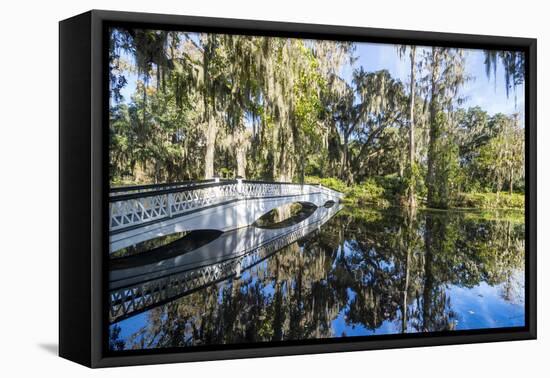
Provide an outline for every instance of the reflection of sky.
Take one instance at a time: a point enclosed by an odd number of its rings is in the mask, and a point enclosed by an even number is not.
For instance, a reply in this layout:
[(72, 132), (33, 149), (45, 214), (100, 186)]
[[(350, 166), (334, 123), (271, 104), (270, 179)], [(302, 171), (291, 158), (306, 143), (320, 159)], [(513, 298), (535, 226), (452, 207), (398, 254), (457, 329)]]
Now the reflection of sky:
[(490, 286), (483, 282), (471, 289), (463, 288), (452, 286), (447, 289), (447, 293), (451, 300), (452, 306), (454, 311), (460, 315), (456, 326), (458, 330), (468, 329), (491, 328), (507, 327), (524, 326), (524, 303), (512, 303), (504, 300), (501, 295), (502, 285), (494, 287)]
[(117, 324), (121, 329), (119, 336), (119, 338), (123, 340), (127, 340), (142, 328), (144, 324), (147, 324), (147, 320), (149, 312), (143, 312), (145, 313), (138, 314), (122, 321), (117, 323)]
[[(458, 315), (458, 319), (455, 323), (456, 330), (466, 330), (511, 327), (520, 327), (525, 325), (525, 315), (523, 298), (519, 298), (518, 303), (507, 301), (502, 297), (503, 285), (491, 286), (484, 282), (472, 288), (468, 288), (451, 285), (445, 288), (446, 295), (450, 300), (452, 310)], [(345, 312), (355, 297), (355, 293), (348, 289), (349, 300), (348, 305), (339, 313), (337, 318), (332, 321), (332, 327), (335, 337), (344, 334), (348, 336), (359, 336), (401, 333), (401, 324), (385, 320), (380, 327), (375, 330), (366, 329), (362, 324), (352, 324), (346, 322)], [(516, 272), (514, 278), (523, 291), (523, 283)], [(408, 324), (408, 332), (414, 332), (410, 324)], [(350, 292), (354, 294), (349, 296)]]
[[(517, 112), (523, 115), (524, 101), (524, 85), (517, 86), (516, 90), (512, 89), (507, 97), (504, 78), (504, 71), (501, 63), (497, 62), (496, 78), (492, 73), (487, 77), (484, 61), (484, 55), (483, 50), (470, 49), (465, 52), (466, 66), (466, 74), (473, 78), (465, 83), (461, 91), (460, 96), (465, 98), (464, 108), (479, 106), (491, 115), (499, 112), (509, 114)], [(385, 69), (389, 71), (391, 75), (406, 84), (409, 80), (410, 63), (407, 51), (405, 58), (400, 58), (395, 45), (370, 43), (357, 43), (355, 54), (358, 58), (353, 68), (347, 65), (342, 69), (342, 75), (346, 81), (350, 82), (352, 70), (361, 66), (368, 72)], [(128, 82), (121, 92), (126, 102), (130, 102), (135, 89), (137, 76), (134, 72), (125, 72), (124, 74)], [(122, 58), (133, 63), (133, 58), (121, 51)], [(417, 53), (417, 62), (421, 58), (422, 48), (418, 48)]]
[[(455, 324), (457, 330), (466, 330), (511, 327), (520, 327), (525, 325), (523, 294), (515, 301), (507, 301), (503, 297), (504, 284), (491, 286), (482, 281), (479, 285), (469, 288), (450, 285), (445, 288), (445, 292), (450, 301), (452, 311), (458, 315)], [(340, 311), (336, 318), (331, 321), (332, 332), (334, 337), (347, 336), (362, 336), (401, 333), (401, 323), (384, 319), (380, 327), (373, 330), (367, 328), (363, 325), (348, 322), (345, 314), (357, 294), (351, 288), (347, 288), (348, 302)], [(147, 324), (147, 317), (149, 312), (145, 312), (117, 323), (121, 328), (120, 338), (126, 340)], [(246, 270), (240, 278), (244, 281), (251, 281), (250, 286), (254, 286), (258, 280), (257, 276)], [(274, 291), (273, 281), (261, 288), (262, 293), (268, 298), (273, 299)], [(525, 289), (521, 275), (517, 273), (512, 278), (513, 285), (519, 286), (521, 293)], [(218, 303), (222, 302), (223, 288), (227, 287), (227, 282), (218, 284)], [(267, 269), (267, 261), (256, 268)], [(408, 332), (419, 332), (408, 325)], [(287, 290), (283, 287), (282, 294), (286, 295)], [(408, 307), (410, 311), (416, 305), (412, 304)], [(245, 287), (241, 287), (243, 294), (246, 294)]]

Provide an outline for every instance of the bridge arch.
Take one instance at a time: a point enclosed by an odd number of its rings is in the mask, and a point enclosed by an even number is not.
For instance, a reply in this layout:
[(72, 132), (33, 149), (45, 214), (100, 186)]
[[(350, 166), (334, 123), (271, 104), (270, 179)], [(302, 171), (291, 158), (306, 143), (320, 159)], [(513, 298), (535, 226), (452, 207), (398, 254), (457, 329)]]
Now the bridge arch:
[(252, 223), (252, 226), (262, 228), (278, 228), (285, 227), (302, 222), (314, 213), (319, 207), (313, 203), (301, 201), (303, 202), (290, 202), (269, 211), (263, 214)]

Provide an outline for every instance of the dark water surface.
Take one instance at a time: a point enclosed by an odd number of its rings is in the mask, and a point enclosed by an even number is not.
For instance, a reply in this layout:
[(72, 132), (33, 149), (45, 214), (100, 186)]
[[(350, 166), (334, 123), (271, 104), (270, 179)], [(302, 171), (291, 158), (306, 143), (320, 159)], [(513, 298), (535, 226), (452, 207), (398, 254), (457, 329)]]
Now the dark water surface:
[(231, 277), (209, 284), (181, 297), (114, 323), (110, 327), (111, 349), (133, 349), (311, 339), (449, 330), (461, 330), (523, 326), (525, 321), (524, 296), (524, 221), (522, 212), (442, 212), (420, 211), (413, 216), (393, 210), (375, 211), (347, 206), (327, 221), (304, 237), (280, 249), (255, 265)]

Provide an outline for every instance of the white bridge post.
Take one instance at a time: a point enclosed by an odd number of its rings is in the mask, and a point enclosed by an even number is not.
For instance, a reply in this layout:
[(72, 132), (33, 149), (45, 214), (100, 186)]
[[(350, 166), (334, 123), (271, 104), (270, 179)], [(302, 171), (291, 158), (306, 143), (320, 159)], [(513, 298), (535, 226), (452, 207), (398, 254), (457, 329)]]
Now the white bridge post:
[(243, 190), (243, 178), (239, 176), (236, 178), (237, 184), (237, 192), (240, 198), (241, 197), (244, 195)]
[(174, 202), (174, 197), (173, 193), (168, 193), (167, 198), (167, 204), (168, 210), (167, 208), (167, 213), (170, 218), (172, 218), (172, 206)]
[(249, 217), (247, 206), (245, 193), (243, 183), (243, 178), (237, 175), (236, 180), (237, 182), (236, 187), (237, 197), (239, 200), (245, 200), (244, 203), (240, 201), (238, 205), (234, 207), (233, 214), (235, 223), (238, 228), (247, 226), (249, 223), (248, 217)]

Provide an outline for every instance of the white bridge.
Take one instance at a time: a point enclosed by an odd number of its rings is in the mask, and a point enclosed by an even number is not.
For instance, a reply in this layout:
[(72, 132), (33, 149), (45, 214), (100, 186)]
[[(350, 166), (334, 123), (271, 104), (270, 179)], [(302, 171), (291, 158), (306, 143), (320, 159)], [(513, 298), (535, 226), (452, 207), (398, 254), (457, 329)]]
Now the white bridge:
[(321, 206), (331, 201), (336, 203), (343, 197), (342, 193), (317, 185), (238, 180), (216, 181), (212, 180), (198, 183), (153, 185), (118, 188), (113, 189), (110, 194), (109, 202), (110, 221), (109, 225), (110, 237), (110, 253), (135, 244), (161, 236), (180, 232), (205, 229), (213, 229), (224, 231), (233, 230), (253, 224), (261, 216), (278, 207), (295, 202), (306, 202)]

